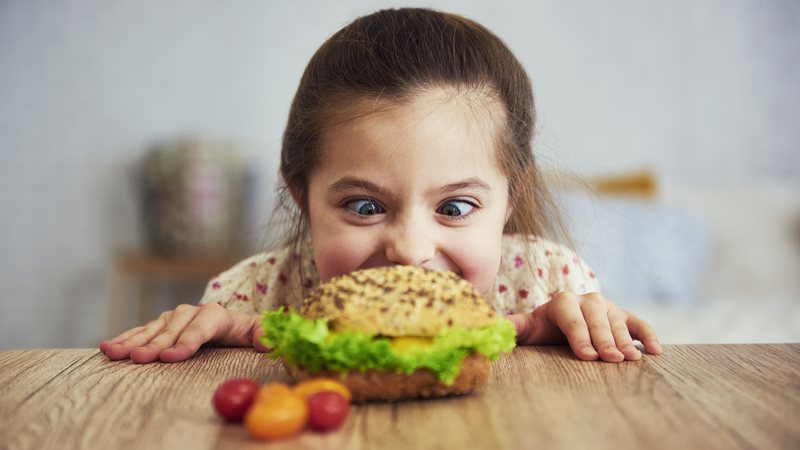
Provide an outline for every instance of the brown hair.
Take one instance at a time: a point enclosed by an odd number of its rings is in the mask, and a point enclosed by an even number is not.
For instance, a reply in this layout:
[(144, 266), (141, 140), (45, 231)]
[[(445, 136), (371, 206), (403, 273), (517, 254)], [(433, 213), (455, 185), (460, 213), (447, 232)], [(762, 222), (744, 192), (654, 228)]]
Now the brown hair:
[[(555, 238), (567, 237), (551, 198), (536, 165), (531, 145), (534, 131), (535, 111), (530, 80), (520, 63), (500, 39), (480, 24), (460, 16), (426, 9), (404, 8), (379, 11), (357, 19), (330, 37), (312, 57), (301, 79), (291, 107), (283, 139), (280, 170), (286, 184), (280, 193), (279, 205), (292, 209), (293, 224), (288, 242), (298, 251), (307, 230), (305, 216), (308, 176), (318, 163), (320, 138), (326, 126), (365, 100), (376, 102), (378, 98), (402, 103), (426, 88), (446, 87), (488, 90), (505, 111), (505, 122), (501, 127), (497, 158), (500, 169), (508, 178), (513, 212), (503, 231)], [(301, 210), (296, 210), (286, 186), (292, 186)]]

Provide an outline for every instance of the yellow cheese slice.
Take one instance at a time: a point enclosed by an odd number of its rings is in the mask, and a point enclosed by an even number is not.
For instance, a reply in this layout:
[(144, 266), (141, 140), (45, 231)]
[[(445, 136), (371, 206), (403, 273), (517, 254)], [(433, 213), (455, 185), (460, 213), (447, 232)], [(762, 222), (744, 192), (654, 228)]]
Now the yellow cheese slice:
[(402, 353), (413, 349), (422, 348), (432, 345), (433, 340), (432, 338), (408, 336), (406, 337), (397, 337), (392, 339), (391, 344), (392, 350), (398, 353)]

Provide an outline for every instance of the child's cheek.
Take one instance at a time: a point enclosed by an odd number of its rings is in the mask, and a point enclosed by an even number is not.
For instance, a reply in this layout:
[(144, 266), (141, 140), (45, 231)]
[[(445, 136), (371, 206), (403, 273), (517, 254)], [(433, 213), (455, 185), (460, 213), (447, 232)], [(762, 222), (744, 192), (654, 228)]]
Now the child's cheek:
[(491, 267), (483, 267), (482, 270), (467, 274), (465, 274), (464, 279), (471, 282), (484, 296), (488, 295), (493, 289), (498, 270), (495, 267), (493, 271)]
[(323, 239), (313, 244), (315, 263), (321, 279), (325, 283), (335, 276), (342, 275), (359, 269), (366, 257), (364, 253), (363, 245), (359, 246), (357, 241), (352, 241), (343, 237), (328, 239)]
[(463, 278), (472, 283), (482, 294), (487, 295), (493, 288), (499, 270), (501, 255), (501, 243), (498, 238), (497, 242), (491, 239), (475, 240), (468, 246), (460, 246), (453, 249), (450, 253), (450, 257), (459, 269)]

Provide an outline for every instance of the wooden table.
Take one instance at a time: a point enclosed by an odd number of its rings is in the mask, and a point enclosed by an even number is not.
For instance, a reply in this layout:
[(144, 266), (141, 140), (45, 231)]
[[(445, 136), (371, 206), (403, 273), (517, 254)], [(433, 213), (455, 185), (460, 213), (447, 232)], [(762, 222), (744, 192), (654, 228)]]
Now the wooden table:
[[(562, 448), (621, 449), (800, 448), (800, 344), (772, 345), (722, 345), (666, 346), (663, 355), (620, 364), (579, 362), (563, 347), (522, 347), (495, 363), (489, 383), (475, 394), (457, 398), (355, 406), (343, 428), (327, 435), (307, 431), (289, 440), (271, 444), (269, 448), (428, 449)], [(111, 362), (94, 349), (0, 351), (0, 447), (28, 449), (149, 449), (264, 448), (264, 444), (249, 437), (242, 425), (226, 424), (215, 417), (209, 401), (217, 384), (232, 376), (250, 376), (262, 382), (288, 379), (281, 365), (249, 349), (207, 348), (185, 363), (136, 365), (127, 361)]]

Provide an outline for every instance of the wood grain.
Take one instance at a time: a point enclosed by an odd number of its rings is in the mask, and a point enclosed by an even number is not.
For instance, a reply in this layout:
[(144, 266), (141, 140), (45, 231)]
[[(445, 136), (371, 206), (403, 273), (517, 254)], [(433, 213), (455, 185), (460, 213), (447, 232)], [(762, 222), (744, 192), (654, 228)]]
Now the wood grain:
[[(275, 449), (531, 448), (717, 448), (734, 449), (800, 448), (800, 344), (726, 345), (666, 346), (665, 354), (620, 364), (577, 361), (566, 347), (523, 347), (495, 362), (488, 385), (471, 395), (446, 399), (355, 406), (343, 428), (329, 435), (307, 431), (289, 440), (270, 444)], [(263, 443), (252, 439), (241, 425), (225, 424), (215, 417), (209, 400), (219, 382), (233, 376), (249, 376), (262, 383), (288, 379), (281, 365), (249, 349), (207, 348), (185, 363), (136, 365), (127, 361), (111, 362), (96, 350), (20, 350), (0, 352), (0, 409), (3, 419), (0, 431), (0, 446), (11, 449), (116, 448), (191, 448), (196, 449), (263, 448)]]

